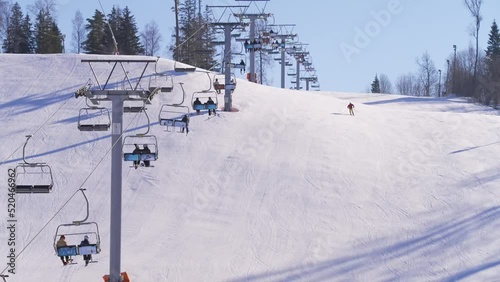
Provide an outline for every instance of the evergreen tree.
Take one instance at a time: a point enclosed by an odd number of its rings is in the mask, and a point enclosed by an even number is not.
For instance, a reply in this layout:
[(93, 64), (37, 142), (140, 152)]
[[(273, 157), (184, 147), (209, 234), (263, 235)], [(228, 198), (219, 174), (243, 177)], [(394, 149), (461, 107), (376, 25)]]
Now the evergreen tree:
[(26, 15), (23, 21), (22, 26), (22, 40), (20, 46), (21, 51), (22, 49), (22, 53), (34, 53), (35, 47), (35, 38), (32, 29), (31, 19), (30, 19), (29, 15)]
[(20, 6), (17, 2), (11, 7), (11, 16), (10, 16), (6, 31), (6, 37), (3, 43), (2, 47), (4, 52), (9, 53), (33, 53), (33, 36), (31, 30), (31, 25), (29, 16), (24, 17)]
[(105, 21), (105, 17), (103, 13), (96, 9), (93, 17), (87, 19), (87, 24), (85, 27), (87, 33), (88, 31), (86, 40), (82, 43), (83, 49), (89, 54), (108, 54), (110, 53), (106, 45), (105, 35), (108, 28)]
[(483, 97), (479, 98), (487, 105), (491, 105), (496, 108), (499, 103), (500, 97), (500, 90), (498, 86), (497, 86), (500, 81), (500, 32), (497, 25), (495, 21), (494, 21), (491, 27), (485, 59), (487, 76), (486, 80), (489, 86), (490, 87), (484, 87)]
[(211, 42), (213, 41), (215, 32), (209, 24), (208, 11), (203, 14), (196, 12), (197, 0), (184, 0), (184, 2), (179, 4), (179, 46), (171, 46), (170, 50), (173, 51), (174, 60), (202, 68), (207, 69), (211, 69), (214, 64), (213, 56), (215, 53), (215, 47)]
[[(112, 54), (117, 53), (121, 53), (120, 50), (121, 46), (124, 42), (121, 39), (120, 33), (123, 22), (123, 18), (122, 11), (119, 6), (113, 6), (110, 14), (108, 14), (108, 23), (107, 23), (104, 31), (105, 33), (105, 45), (107, 49), (106, 53), (110, 53)], [(116, 47), (115, 45), (116, 42)]]
[(134, 17), (131, 13), (128, 7), (125, 7), (122, 15), (121, 22), (118, 28), (118, 33), (117, 38), (120, 54), (127, 55), (136, 55), (144, 53), (144, 48), (140, 42), (140, 38), (138, 34), (138, 29)]
[(378, 93), (382, 92), (380, 90), (380, 83), (377, 75), (376, 75), (374, 80), (371, 85), (371, 92), (374, 93)]
[(493, 21), (489, 35), (488, 46), (486, 50), (486, 57), (487, 67), (489, 68), (492, 62), (500, 58), (500, 32), (496, 23), (496, 21)]
[(35, 27), (35, 40), (36, 46), (35, 50), (37, 54), (54, 53), (63, 53), (63, 36), (54, 20), (50, 14), (47, 10), (40, 10), (37, 15)]

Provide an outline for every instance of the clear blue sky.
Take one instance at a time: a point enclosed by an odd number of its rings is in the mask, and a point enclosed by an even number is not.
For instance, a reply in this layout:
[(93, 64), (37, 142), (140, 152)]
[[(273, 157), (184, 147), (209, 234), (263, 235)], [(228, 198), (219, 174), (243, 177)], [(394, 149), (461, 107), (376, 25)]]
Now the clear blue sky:
[[(442, 69), (444, 75), (446, 71), (446, 58), (453, 53), (452, 45), (457, 44), (459, 52), (474, 42), (468, 31), (473, 20), (462, 0), (442, 0), (438, 1), (424, 0), (313, 0), (305, 1), (271, 0), (267, 4), (265, 12), (272, 13), (276, 24), (296, 24), (294, 30), (299, 36), (301, 41), (309, 44), (308, 49), (313, 58), (322, 90), (353, 92), (364, 91), (373, 80), (376, 73), (384, 73), (394, 82), (398, 76), (417, 69), (416, 58), (428, 51), (437, 68)], [(140, 31), (150, 20), (155, 20), (160, 26), (163, 37), (163, 47), (162, 56), (167, 56), (166, 47), (170, 42), (174, 24), (174, 16), (171, 10), (174, 0), (121, 0), (117, 1), (101, 0), (107, 14), (115, 3), (122, 7), (128, 6), (136, 18)], [(62, 31), (70, 39), (72, 30), (71, 20), (78, 8), (83, 14), (84, 18), (92, 17), (95, 9), (100, 9), (99, 1), (60, 0), (57, 18)], [(483, 0), (482, 12), (483, 18), (480, 36), (480, 48), (485, 49), (491, 24), (496, 17), (500, 15), (500, 0)], [(203, 0), (202, 5), (235, 5), (244, 3), (228, 0)], [(34, 0), (18, 1), (25, 12), (28, 4), (33, 4)], [(368, 40), (359, 41), (360, 30), (366, 34)], [(273, 76), (274, 85), (279, 85), (280, 79), (277, 74)], [(374, 14), (391, 16), (377, 19)], [(71, 51), (71, 44), (67, 41), (67, 51)], [(277, 63), (275, 67), (276, 73), (279, 68)], [(263, 1), (258, 5), (263, 8)]]

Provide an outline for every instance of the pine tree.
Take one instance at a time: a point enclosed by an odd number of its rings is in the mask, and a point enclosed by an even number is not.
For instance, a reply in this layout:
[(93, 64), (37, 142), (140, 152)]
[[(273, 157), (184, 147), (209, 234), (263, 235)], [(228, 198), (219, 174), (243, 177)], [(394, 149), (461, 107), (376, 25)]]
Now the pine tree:
[(105, 35), (106, 35), (105, 31), (108, 29), (105, 21), (105, 17), (103, 13), (96, 9), (93, 17), (87, 19), (88, 24), (84, 27), (88, 31), (86, 40), (82, 44), (83, 49), (89, 54), (108, 54), (110, 53), (106, 45)]
[(491, 63), (500, 58), (500, 32), (498, 27), (496, 23), (496, 21), (493, 21), (489, 35), (488, 46), (486, 50), (486, 60), (488, 67), (488, 69), (491, 65)]
[(215, 48), (211, 42), (213, 41), (215, 32), (208, 23), (208, 12), (206, 12), (202, 15), (201, 13), (196, 11), (196, 4), (197, 0), (185, 0), (184, 2), (179, 4), (179, 46), (171, 46), (170, 50), (173, 51), (174, 60), (202, 68), (207, 69), (211, 69), (214, 64), (213, 56), (215, 53)]
[(57, 25), (48, 11), (44, 10), (40, 10), (38, 13), (35, 26), (35, 40), (36, 46), (35, 50), (37, 54), (54, 53), (62, 53), (63, 49), (63, 36), (60, 31)]
[(144, 53), (144, 48), (140, 42), (140, 38), (138, 34), (138, 29), (134, 17), (131, 13), (128, 7), (125, 7), (122, 14), (121, 23), (119, 26), (118, 31), (117, 41), (119, 42), (119, 46), (120, 54), (127, 55), (136, 55)]
[(9, 53), (33, 53), (33, 36), (31, 30), (31, 25), (29, 16), (24, 17), (20, 6), (17, 2), (11, 7), (11, 15), (9, 19), (9, 23), (7, 27), (6, 33), (6, 37), (3, 43), (2, 47), (4, 52)]
[[(121, 27), (123, 23), (123, 18), (122, 11), (119, 6), (113, 6), (111, 12), (107, 17), (107, 23), (104, 31), (105, 35), (104, 39), (106, 48), (107, 49), (106, 53), (112, 53), (110, 54), (120, 53), (121, 55), (120, 48), (124, 43), (120, 34)], [(116, 42), (116, 47), (115, 45)]]
[(374, 93), (378, 93), (382, 92), (380, 90), (380, 83), (377, 75), (376, 75), (374, 80), (371, 85), (371, 92)]
[(495, 21), (494, 21), (491, 27), (490, 33), (489, 35), (488, 46), (486, 50), (486, 55), (485, 59), (486, 63), (487, 81), (489, 85), (493, 86), (493, 87), (486, 87), (485, 90), (485, 97), (482, 97), (483, 102), (487, 105), (490, 105), (490, 102), (495, 108), (499, 104), (500, 98), (500, 91), (498, 87), (494, 87), (500, 82), (500, 32), (498, 27)]
[(31, 19), (30, 19), (29, 15), (26, 15), (23, 21), (22, 26), (22, 40), (20, 46), (21, 53), (34, 53), (35, 47), (35, 38), (32, 29)]

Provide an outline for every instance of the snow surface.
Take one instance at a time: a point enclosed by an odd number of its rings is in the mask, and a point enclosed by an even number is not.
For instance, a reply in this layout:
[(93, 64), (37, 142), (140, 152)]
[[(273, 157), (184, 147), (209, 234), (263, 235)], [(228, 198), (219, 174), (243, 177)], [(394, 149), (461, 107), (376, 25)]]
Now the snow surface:
[[(158, 138), (159, 158), (152, 168), (134, 169), (123, 163), (123, 205), (121, 270), (127, 272), (133, 282), (160, 281), (500, 281), (500, 161), (500, 119), (496, 111), (455, 99), (418, 98), (393, 95), (295, 91), (258, 85), (239, 79), (233, 98), (234, 112), (218, 111), (218, 117), (208, 118), (207, 113), (192, 116), (189, 135), (166, 131), (157, 121), (161, 104), (182, 100), (181, 81), (186, 91), (185, 105), (190, 105), (192, 93), (210, 87), (205, 72), (173, 73), (173, 61), (160, 59), (157, 70), (174, 74), (175, 91), (158, 95), (147, 108), (151, 121), (151, 133)], [(91, 76), (90, 68), (80, 60), (97, 57), (88, 55), (2, 55), (0, 59), (0, 119), (2, 128), (0, 157), (3, 162), (0, 177), (1, 192), (0, 253), (6, 268), (8, 254), (7, 171), (22, 161), (22, 147), (28, 134), (34, 134), (26, 148), (27, 161), (47, 163), (51, 166), (55, 184), (51, 194), (16, 195), (16, 273), (6, 281), (42, 281), (57, 282), (102, 281), (102, 276), (109, 273), (110, 195), (110, 132), (80, 132), (77, 128), (79, 109), (86, 106), (83, 98), (75, 99), (74, 94)], [(53, 249), (54, 236), (58, 225), (85, 218), (85, 202), (78, 190), (85, 187), (90, 203), (90, 220), (99, 223), (103, 251), (95, 257), (99, 261), (85, 268), (82, 257), (76, 257), (77, 265), (63, 266)], [(142, 133), (148, 128), (145, 115), (127, 114), (124, 118), (127, 134)], [(111, 69), (111, 64), (95, 64), (96, 73), (103, 79)], [(123, 72), (119, 68), (112, 80), (114, 88), (122, 86)], [(130, 77), (138, 77), (142, 65), (129, 64)], [(349, 116), (346, 105), (354, 102), (356, 116)], [(155, 69), (152, 65), (146, 73), (145, 85)], [(82, 236), (67, 239), (77, 245)], [(223, 95), (219, 95), (220, 107), (223, 103)]]

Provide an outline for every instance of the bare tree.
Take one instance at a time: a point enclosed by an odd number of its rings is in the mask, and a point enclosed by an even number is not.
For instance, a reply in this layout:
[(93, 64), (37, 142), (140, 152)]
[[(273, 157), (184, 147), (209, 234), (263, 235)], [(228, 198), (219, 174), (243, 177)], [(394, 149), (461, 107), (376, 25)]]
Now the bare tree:
[(437, 71), (435, 67), (434, 62), (432, 61), (428, 52), (425, 52), (420, 59), (417, 59), (417, 63), (419, 67), (419, 80), (421, 84), (424, 96), (431, 96), (431, 90), (433, 90), (435, 85), (437, 81)]
[(57, 0), (36, 0), (34, 4), (28, 6), (28, 10), (34, 15), (36, 15), (41, 11), (48, 12), (51, 16), (52, 14), (52, 18), (56, 19), (57, 11)]
[(149, 56), (153, 56), (157, 54), (159, 52), (160, 48), (160, 43), (162, 39), (158, 25), (153, 19), (150, 23), (146, 24), (144, 31), (141, 33), (141, 37), (142, 43), (144, 47), (145, 55)]
[(383, 74), (379, 74), (379, 79), (380, 93), (384, 93), (389, 94), (393, 92), (393, 87), (391, 82), (387, 75)]
[(473, 76), (474, 80), (476, 79), (477, 75), (477, 68), (479, 53), (479, 36), (480, 24), (482, 20), (482, 15), (481, 17), (480, 11), (482, 4), (482, 0), (464, 0), (464, 3), (470, 12), (475, 21), (473, 28), (471, 30), (471, 35), (475, 38), (476, 42), (476, 52), (475, 59)]
[(80, 53), (81, 49), (82, 43), (85, 39), (86, 30), (85, 29), (84, 20), (82, 14), (79, 9), (75, 12), (75, 16), (73, 20), (72, 19), (73, 29), (72, 37), (73, 41), (72, 43), (74, 49), (76, 53)]
[(10, 16), (10, 8), (11, 10), (10, 4), (9, 2), (2, 0), (0, 0), (0, 39), (1, 39), (5, 37), (8, 24)]
[(409, 73), (405, 75), (402, 75), (397, 79), (396, 84), (396, 88), (398, 93), (402, 95), (417, 96), (419, 96), (419, 91), (415, 91), (418, 90), (418, 86), (417, 80), (413, 74)]

